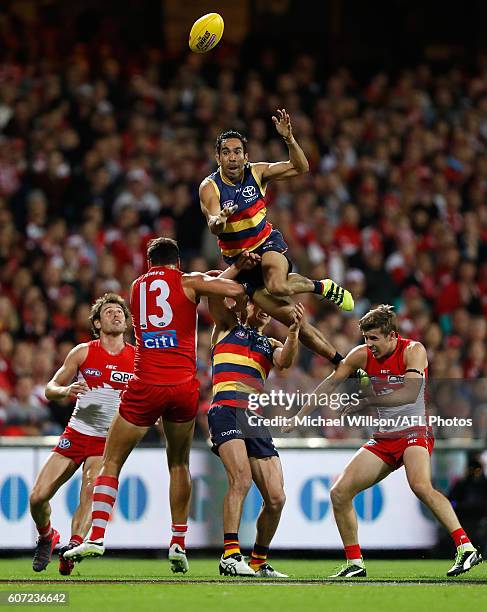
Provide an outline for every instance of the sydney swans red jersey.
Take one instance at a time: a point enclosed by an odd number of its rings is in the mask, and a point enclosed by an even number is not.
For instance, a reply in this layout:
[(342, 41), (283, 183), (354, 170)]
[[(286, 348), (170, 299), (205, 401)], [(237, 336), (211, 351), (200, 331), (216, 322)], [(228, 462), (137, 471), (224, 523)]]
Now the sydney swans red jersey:
[(78, 369), (78, 380), (86, 382), (89, 388), (88, 392), (79, 395), (69, 423), (70, 427), (86, 435), (99, 436), (106, 436), (113, 417), (119, 407), (121, 394), (127, 383), (133, 376), (135, 348), (130, 344), (126, 343), (122, 351), (116, 354), (112, 354), (105, 350), (99, 339), (87, 343), (88, 349), (87, 356)]
[(136, 340), (136, 351), (134, 371), (135, 376), (143, 381), (153, 385), (176, 385), (190, 380), (196, 376), (196, 327), (197, 323), (196, 304), (187, 298), (183, 290), (181, 280), (183, 274), (180, 270), (163, 266), (156, 266), (134, 281), (131, 292), (130, 305)]
[[(397, 346), (392, 354), (383, 359), (376, 359), (369, 348), (367, 351), (367, 361), (365, 370), (371, 380), (376, 395), (382, 395), (390, 393), (404, 385), (404, 379), (406, 372), (406, 366), (404, 360), (404, 352), (406, 348), (413, 340), (398, 336)], [(380, 428), (380, 432), (395, 432), (405, 430), (415, 425), (426, 424), (425, 383), (428, 368), (426, 368), (423, 375), (423, 383), (417, 398), (414, 403), (391, 407), (377, 407), (379, 419), (385, 419), (388, 423)]]

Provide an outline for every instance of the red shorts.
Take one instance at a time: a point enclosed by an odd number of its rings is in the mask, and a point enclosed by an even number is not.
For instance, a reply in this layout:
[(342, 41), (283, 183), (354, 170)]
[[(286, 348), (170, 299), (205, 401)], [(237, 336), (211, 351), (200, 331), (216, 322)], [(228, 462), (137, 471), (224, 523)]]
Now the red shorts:
[(102, 456), (104, 451), (106, 437), (100, 437), (83, 434), (68, 426), (60, 437), (57, 445), (51, 450), (69, 459), (70, 459), (78, 465), (78, 466), (85, 462), (87, 458), (94, 456)]
[(403, 464), (403, 455), (406, 449), (411, 446), (420, 446), (426, 448), (431, 456), (434, 445), (434, 438), (431, 436), (417, 436), (413, 436), (397, 438), (374, 438), (368, 441), (363, 447), (373, 453), (389, 465), (394, 469), (400, 468)]
[(170, 422), (188, 422), (195, 418), (198, 410), (199, 390), (199, 382), (195, 379), (181, 384), (164, 386), (145, 383), (137, 378), (133, 378), (128, 383), (122, 394), (119, 413), (126, 421), (138, 426), (150, 426), (155, 424), (160, 417)]

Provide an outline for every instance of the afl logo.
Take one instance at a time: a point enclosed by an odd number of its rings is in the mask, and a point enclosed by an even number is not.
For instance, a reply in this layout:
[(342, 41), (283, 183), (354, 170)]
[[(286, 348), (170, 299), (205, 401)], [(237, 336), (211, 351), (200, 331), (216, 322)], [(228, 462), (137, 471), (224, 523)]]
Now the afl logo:
[(58, 443), (58, 447), (62, 449), (66, 449), (70, 448), (71, 444), (70, 440), (65, 438), (61, 438)]
[(222, 209), (228, 208), (234, 205), (234, 201), (232, 200), (228, 200), (222, 203)]
[(248, 185), (242, 190), (242, 194), (244, 197), (245, 198), (251, 198), (255, 196), (256, 194), (256, 188), (252, 185)]
[(84, 370), (84, 374), (88, 376), (91, 376), (98, 377), (102, 376), (102, 372), (95, 368), (88, 368)]
[(245, 331), (239, 330), (235, 332), (235, 335), (239, 338), (245, 338), (247, 337), (247, 333)]

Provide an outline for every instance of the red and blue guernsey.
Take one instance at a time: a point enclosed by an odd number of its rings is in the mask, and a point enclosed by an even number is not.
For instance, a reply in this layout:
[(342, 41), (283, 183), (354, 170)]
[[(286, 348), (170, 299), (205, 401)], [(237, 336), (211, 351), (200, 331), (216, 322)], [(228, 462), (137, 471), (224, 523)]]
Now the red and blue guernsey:
[(183, 274), (179, 269), (163, 266), (155, 266), (134, 281), (131, 292), (130, 306), (136, 342), (134, 377), (151, 385), (175, 385), (188, 382), (196, 376), (196, 346), (197, 304), (188, 299), (182, 287), (181, 279)]
[(247, 409), (250, 394), (259, 394), (262, 390), (273, 364), (273, 348), (267, 336), (260, 334), (254, 329), (239, 324), (226, 334), (212, 349), (212, 370), (213, 398), (211, 407), (218, 405)]
[(238, 205), (238, 210), (228, 218), (224, 231), (219, 235), (218, 244), (227, 263), (231, 263), (233, 259), (238, 257), (245, 250), (253, 251), (264, 243), (272, 231), (272, 226), (267, 219), (265, 195), (265, 190), (251, 164), (245, 164), (242, 182), (232, 183), (222, 176), (220, 168), (207, 178), (213, 186), (219, 198), (221, 210), (234, 205)]

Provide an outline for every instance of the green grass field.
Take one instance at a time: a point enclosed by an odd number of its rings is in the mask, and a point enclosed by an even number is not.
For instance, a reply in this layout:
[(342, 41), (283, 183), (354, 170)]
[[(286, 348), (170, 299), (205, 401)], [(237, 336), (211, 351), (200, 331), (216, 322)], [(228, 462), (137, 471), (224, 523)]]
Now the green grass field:
[[(413, 610), (417, 612), (439, 610), (443, 612), (473, 605), (478, 610), (487, 609), (487, 563), (454, 580), (446, 579), (445, 572), (451, 565), (449, 560), (367, 561), (368, 578), (351, 581), (333, 581), (326, 578), (341, 561), (274, 560), (274, 566), (291, 577), (285, 581), (248, 579), (220, 578), (218, 574), (218, 559), (196, 559), (191, 562), (190, 572), (184, 576), (171, 574), (166, 560), (117, 559), (119, 558), (88, 559), (76, 566), (71, 578), (58, 575), (56, 558), (45, 571), (37, 575), (31, 570), (31, 558), (0, 559), (0, 592), (68, 591), (70, 599), (68, 609), (73, 610), (154, 610), (175, 606), (180, 612), (229, 609), (261, 609), (266, 612), (274, 611), (327, 609), (384, 612)], [(46, 605), (41, 608), (54, 608), (54, 604)], [(32, 605), (28, 608), (42, 609)]]

